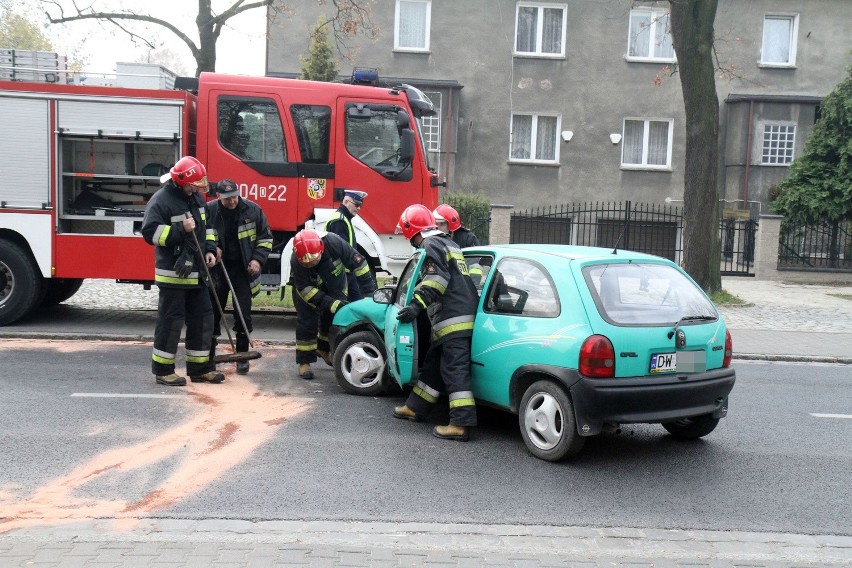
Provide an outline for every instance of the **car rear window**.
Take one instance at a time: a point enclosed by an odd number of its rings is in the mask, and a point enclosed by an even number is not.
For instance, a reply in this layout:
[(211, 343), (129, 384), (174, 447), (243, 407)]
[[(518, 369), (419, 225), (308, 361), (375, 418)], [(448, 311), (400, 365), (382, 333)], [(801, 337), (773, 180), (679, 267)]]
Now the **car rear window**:
[(608, 322), (619, 325), (660, 325), (673, 324), (684, 318), (702, 319), (708, 321), (717, 319), (718, 315), (714, 306), (699, 287), (677, 268), (666, 264), (650, 263), (611, 263), (587, 266), (583, 270), (584, 278), (591, 292), (600, 315)]

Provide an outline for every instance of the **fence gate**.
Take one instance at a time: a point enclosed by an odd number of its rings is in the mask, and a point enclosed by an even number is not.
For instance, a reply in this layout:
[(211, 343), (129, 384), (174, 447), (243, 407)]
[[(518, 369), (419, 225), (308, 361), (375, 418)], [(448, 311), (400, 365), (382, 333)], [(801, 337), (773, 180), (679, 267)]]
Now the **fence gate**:
[(721, 257), (720, 273), (724, 276), (754, 276), (754, 259), (756, 236), (758, 225), (757, 219), (752, 218), (748, 210), (724, 210), (720, 225)]

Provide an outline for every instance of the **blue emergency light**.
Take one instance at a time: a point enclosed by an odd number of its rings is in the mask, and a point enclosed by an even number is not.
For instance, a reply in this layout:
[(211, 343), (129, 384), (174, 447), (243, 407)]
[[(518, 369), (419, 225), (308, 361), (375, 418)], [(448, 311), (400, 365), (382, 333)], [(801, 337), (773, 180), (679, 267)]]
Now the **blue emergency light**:
[(355, 68), (353, 71), (351, 82), (357, 85), (376, 85), (378, 82), (378, 69), (374, 68)]

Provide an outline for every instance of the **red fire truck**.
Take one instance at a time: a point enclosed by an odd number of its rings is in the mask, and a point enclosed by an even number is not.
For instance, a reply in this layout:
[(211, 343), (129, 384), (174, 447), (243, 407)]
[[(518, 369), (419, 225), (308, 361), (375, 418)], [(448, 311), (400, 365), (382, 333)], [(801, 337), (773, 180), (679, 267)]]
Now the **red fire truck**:
[(231, 179), (239, 184), (242, 196), (260, 204), (269, 219), (276, 240), (263, 282), (269, 289), (281, 286), (280, 270), (289, 266), (287, 242), (305, 223), (322, 223), (339, 205), (345, 189), (368, 191), (368, 200), (355, 224), (359, 247), (375, 269), (397, 274), (410, 251), (409, 242), (393, 232), (400, 213), (410, 203), (437, 205), (437, 173), (430, 167), (421, 135), (420, 119), (435, 113), (431, 101), (412, 86), (381, 87), (204, 73), (188, 90), (152, 90), (0, 81), (0, 114), (5, 125), (0, 130), (0, 326), (14, 322), (35, 308), (62, 302), (76, 292), (85, 277), (148, 284), (153, 280), (153, 249), (138, 235), (146, 202), (159, 187), (159, 178), (181, 155), (195, 155), (207, 166), (209, 180)]

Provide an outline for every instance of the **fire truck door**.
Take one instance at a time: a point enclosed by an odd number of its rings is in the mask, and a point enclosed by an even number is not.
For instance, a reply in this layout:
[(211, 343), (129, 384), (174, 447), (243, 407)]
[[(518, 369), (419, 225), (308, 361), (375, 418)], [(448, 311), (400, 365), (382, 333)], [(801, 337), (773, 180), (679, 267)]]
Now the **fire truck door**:
[(288, 230), (297, 224), (297, 192), (299, 176), (298, 157), (287, 116), (278, 98), (275, 94), (250, 96), (211, 91), (208, 108), (206, 157), (202, 149), (199, 154), (207, 167), (209, 180), (216, 181), (227, 178), (238, 184), (241, 196), (255, 202), (262, 207), (273, 230)]

